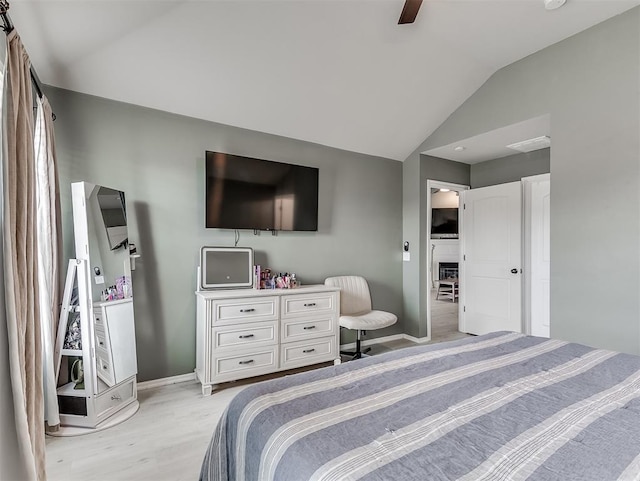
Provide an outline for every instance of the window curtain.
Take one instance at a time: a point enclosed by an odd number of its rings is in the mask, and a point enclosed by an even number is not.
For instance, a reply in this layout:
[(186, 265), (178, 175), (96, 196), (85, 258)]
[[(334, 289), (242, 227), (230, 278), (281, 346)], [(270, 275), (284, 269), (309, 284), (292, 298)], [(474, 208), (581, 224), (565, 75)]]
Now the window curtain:
[(46, 97), (37, 98), (37, 111), (35, 133), (36, 208), (37, 212), (36, 224), (40, 322), (42, 341), (42, 360), (44, 399), (44, 418), (51, 431), (57, 430), (60, 422), (56, 391), (56, 375), (54, 371), (54, 346), (59, 314), (59, 289), (61, 233), (60, 223), (61, 219), (60, 208), (59, 186), (55, 153), (52, 110)]
[(40, 324), (36, 220), (36, 184), (34, 146), (34, 123), (32, 87), (30, 75), (30, 61), (18, 34), (14, 30), (7, 35), (7, 54), (5, 68), (3, 96), (3, 116), (2, 189), (3, 211), (2, 237), (3, 243), (5, 313), (6, 319), (9, 366), (15, 426), (19, 455), (15, 462), (20, 463), (29, 480), (45, 480), (44, 408), (43, 404), (42, 343)]

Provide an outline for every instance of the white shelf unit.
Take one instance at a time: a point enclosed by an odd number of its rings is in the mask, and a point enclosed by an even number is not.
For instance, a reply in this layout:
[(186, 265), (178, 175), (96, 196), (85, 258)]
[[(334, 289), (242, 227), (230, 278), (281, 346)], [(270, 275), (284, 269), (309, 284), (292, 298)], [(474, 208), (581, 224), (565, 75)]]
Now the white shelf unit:
[[(70, 260), (56, 345), (56, 368), (58, 376), (57, 394), (60, 413), (61, 429), (55, 434), (60, 436), (83, 434), (122, 422), (137, 411), (135, 334), (132, 298), (101, 302), (93, 302), (92, 277), (90, 270), (90, 254), (97, 255), (90, 247), (90, 219), (91, 211), (88, 201), (89, 196), (98, 186), (82, 182), (72, 183), (72, 199), (75, 247), (77, 259)], [(64, 349), (64, 340), (70, 316), (80, 314), (81, 350)], [(70, 378), (69, 368), (75, 359), (82, 359), (84, 374), (84, 389), (76, 389)], [(78, 305), (71, 306), (71, 294), (75, 283), (77, 286)], [(104, 371), (111, 373), (110, 382), (104, 382)]]
[(241, 289), (196, 292), (197, 302), (197, 316), (196, 375), (202, 386), (202, 395), (209, 395), (216, 384), (329, 361), (340, 363), (338, 322), (340, 301), (340, 288), (320, 286), (305, 286), (295, 289), (277, 289), (263, 290)]

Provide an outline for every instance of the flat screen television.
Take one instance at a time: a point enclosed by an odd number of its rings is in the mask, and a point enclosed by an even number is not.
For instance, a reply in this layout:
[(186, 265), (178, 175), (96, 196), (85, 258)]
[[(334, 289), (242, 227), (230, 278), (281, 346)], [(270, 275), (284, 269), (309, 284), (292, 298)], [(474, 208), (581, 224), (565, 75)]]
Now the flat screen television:
[(206, 151), (205, 223), (207, 228), (214, 228), (293, 231), (317, 231), (318, 219), (318, 168), (309, 167), (215, 152)]
[(432, 208), (431, 234), (431, 238), (458, 238), (458, 208)]

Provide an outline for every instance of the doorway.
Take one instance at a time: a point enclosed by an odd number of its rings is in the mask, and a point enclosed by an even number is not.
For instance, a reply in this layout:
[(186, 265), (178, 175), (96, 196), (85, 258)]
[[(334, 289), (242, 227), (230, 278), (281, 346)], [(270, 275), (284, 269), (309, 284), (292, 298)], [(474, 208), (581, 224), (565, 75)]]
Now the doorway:
[(426, 258), (427, 286), (429, 292), (427, 298), (427, 335), (433, 343), (467, 337), (460, 330), (460, 320), (459, 299), (460, 285), (459, 272), (461, 253), (462, 216), (460, 206), (460, 193), (470, 187), (463, 185), (427, 180), (427, 228), (428, 250)]

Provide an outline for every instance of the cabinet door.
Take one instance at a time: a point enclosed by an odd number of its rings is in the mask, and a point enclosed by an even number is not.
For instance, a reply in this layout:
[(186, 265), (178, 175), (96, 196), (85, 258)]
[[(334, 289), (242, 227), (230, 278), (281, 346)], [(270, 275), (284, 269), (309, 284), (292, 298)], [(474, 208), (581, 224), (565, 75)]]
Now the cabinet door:
[(137, 373), (137, 365), (135, 343), (135, 331), (133, 309), (133, 302), (130, 300), (116, 301), (112, 304), (107, 304), (103, 305), (103, 313), (111, 348), (112, 359), (110, 360), (113, 371), (115, 382), (119, 383), (133, 376)]

